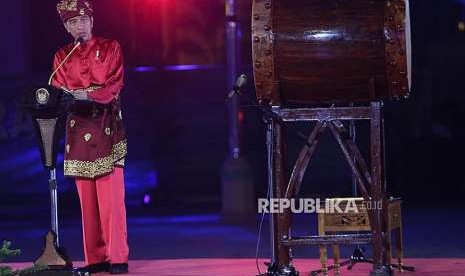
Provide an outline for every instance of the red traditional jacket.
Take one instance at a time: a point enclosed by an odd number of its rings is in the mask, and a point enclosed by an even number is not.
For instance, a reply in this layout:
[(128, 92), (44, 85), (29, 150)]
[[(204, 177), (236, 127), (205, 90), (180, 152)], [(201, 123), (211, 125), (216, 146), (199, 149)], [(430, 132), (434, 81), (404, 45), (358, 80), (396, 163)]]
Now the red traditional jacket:
[[(51, 81), (53, 86), (71, 91), (87, 91), (90, 101), (77, 101), (67, 119), (64, 170), (64, 175), (76, 177), (94, 178), (111, 172), (115, 166), (124, 166), (124, 158), (127, 152), (127, 145), (120, 107), (119, 93), (123, 86), (123, 77), (124, 73), (122, 52), (120, 46), (116, 41), (97, 37), (93, 37), (78, 47), (76, 50), (58, 71)], [(53, 68), (54, 71), (75, 45), (69, 44), (58, 51), (55, 55)]]

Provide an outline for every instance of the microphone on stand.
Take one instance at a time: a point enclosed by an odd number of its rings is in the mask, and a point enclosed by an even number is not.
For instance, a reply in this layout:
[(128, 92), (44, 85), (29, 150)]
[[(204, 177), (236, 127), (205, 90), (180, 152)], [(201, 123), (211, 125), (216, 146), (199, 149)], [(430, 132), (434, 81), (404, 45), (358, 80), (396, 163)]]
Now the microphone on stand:
[(237, 94), (241, 94), (241, 89), (244, 87), (247, 82), (247, 76), (244, 74), (242, 74), (237, 80), (235, 85), (234, 85), (232, 90), (229, 92), (227, 97), (230, 98)]
[(51, 85), (52, 79), (54, 76), (72, 54), (84, 41), (83, 37), (79, 37), (76, 41), (76, 43), (75, 45), (65, 58), (63, 60), (57, 67), (53, 72), (50, 77), (48, 83), (48, 85)]

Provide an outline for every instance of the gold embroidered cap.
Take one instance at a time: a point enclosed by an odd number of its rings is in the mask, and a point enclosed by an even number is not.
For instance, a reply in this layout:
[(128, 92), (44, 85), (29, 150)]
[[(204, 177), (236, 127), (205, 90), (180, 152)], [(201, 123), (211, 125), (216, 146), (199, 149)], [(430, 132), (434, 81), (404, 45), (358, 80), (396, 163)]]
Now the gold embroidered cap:
[(91, 1), (89, 0), (61, 0), (57, 5), (57, 10), (63, 22), (65, 22), (69, 19), (73, 17), (86, 15), (91, 16), (93, 15), (93, 6)]

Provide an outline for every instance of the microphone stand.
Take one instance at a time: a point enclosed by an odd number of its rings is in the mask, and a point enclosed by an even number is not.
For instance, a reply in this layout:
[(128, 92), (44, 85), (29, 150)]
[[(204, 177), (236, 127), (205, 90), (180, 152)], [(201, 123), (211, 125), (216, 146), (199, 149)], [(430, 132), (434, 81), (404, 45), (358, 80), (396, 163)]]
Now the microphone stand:
[[(273, 143), (272, 139), (274, 130), (273, 126), (273, 122), (276, 121), (280, 122), (281, 120), (278, 114), (276, 114), (270, 106), (265, 104), (260, 104), (251, 99), (247, 99), (248, 105), (244, 105), (241, 107), (254, 107), (261, 111), (263, 117), (262, 118), (263, 122), (267, 124), (266, 138), (267, 158), (267, 169), (268, 183), (269, 197), (273, 199), (273, 188), (274, 184), (273, 179)], [(264, 262), (268, 269), (264, 274), (260, 274), (257, 276), (298, 276), (299, 272), (292, 266), (286, 267), (279, 267), (277, 253), (274, 246), (276, 242), (273, 235), (276, 224), (275, 219), (273, 214), (271, 214), (269, 226), (270, 230), (270, 243), (272, 251), (271, 262)], [(305, 141), (306, 145), (311, 146), (308, 142), (306, 136), (299, 132), (296, 132), (297, 136)], [(242, 95), (241, 90), (241, 86), (232, 94)], [(228, 94), (228, 99), (231, 98)]]
[(53, 77), (64, 64), (73, 53), (81, 44), (83, 41), (82, 37), (77, 40), (77, 42), (70, 52), (67, 55), (63, 60), (52, 73), (49, 78), (48, 83), (48, 85), (51, 85)]

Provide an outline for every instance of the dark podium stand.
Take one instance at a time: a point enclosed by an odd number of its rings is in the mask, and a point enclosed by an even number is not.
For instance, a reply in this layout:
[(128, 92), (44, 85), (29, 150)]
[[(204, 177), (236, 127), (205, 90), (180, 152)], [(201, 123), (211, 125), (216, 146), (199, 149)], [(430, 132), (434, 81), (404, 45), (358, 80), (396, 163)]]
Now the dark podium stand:
[(39, 146), (44, 167), (49, 171), (49, 185), (51, 201), (51, 229), (45, 237), (45, 244), (43, 253), (34, 262), (34, 266), (44, 266), (49, 268), (45, 270), (40, 270), (30, 274), (32, 276), (39, 276), (43, 275), (54, 276), (88, 275), (88, 273), (79, 272), (73, 269), (73, 265), (68, 256), (64, 248), (60, 247), (58, 225), (57, 198), (56, 164), (57, 154), (57, 144), (60, 134), (63, 133), (63, 122), (74, 101), (72, 96), (64, 91), (48, 85), (33, 88), (26, 91), (21, 97), (18, 102), (19, 106), (31, 114), (39, 141)]

